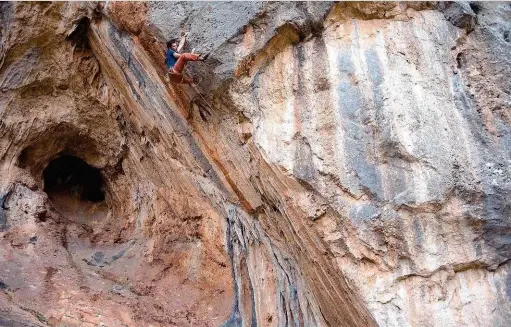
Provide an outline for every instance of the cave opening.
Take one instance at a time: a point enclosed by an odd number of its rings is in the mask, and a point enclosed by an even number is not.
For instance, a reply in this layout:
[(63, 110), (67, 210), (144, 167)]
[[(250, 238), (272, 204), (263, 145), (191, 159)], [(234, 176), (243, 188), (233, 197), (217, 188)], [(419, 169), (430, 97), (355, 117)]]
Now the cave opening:
[(106, 199), (103, 190), (103, 181), (101, 175), (100, 170), (87, 164), (84, 160), (74, 156), (64, 155), (52, 160), (43, 171), (44, 183), (44, 191), (49, 195), (66, 195), (83, 200), (95, 203), (102, 202)]
[(88, 32), (90, 24), (90, 18), (84, 17), (79, 20), (74, 29), (68, 36), (67, 39), (73, 43), (78, 50), (86, 50), (90, 49), (90, 44), (88, 36)]

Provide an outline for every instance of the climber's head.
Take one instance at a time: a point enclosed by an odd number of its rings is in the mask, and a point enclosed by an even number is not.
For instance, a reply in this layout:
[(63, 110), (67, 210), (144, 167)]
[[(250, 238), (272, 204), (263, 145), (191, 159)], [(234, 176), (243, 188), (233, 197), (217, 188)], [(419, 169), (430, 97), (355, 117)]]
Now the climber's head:
[(174, 38), (167, 42), (167, 49), (172, 49), (173, 51), (177, 51), (178, 45), (178, 39)]

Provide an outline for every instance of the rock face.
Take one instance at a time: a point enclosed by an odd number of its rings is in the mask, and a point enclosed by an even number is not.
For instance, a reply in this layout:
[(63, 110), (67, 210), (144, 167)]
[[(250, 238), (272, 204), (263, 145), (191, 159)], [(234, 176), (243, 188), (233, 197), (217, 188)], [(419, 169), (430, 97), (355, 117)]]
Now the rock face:
[[(109, 2), (102, 5), (95, 3), (1, 3), (0, 13), (0, 326), (507, 326), (511, 316), (511, 43), (511, 6), (507, 3), (307, 3)], [(187, 51), (194, 47), (212, 53), (208, 62), (188, 64), (188, 73), (200, 76), (199, 93), (188, 86), (165, 83), (164, 42), (184, 31), (190, 31)]]

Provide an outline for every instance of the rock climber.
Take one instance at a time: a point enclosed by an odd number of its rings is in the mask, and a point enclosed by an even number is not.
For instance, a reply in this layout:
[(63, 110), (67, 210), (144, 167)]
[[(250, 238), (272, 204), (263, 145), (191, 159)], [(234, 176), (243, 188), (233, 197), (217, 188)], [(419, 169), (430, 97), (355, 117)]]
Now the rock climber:
[(166, 43), (167, 48), (165, 57), (165, 61), (167, 69), (168, 79), (174, 83), (183, 84), (195, 84), (197, 83), (196, 79), (191, 79), (187, 77), (183, 74), (184, 67), (188, 61), (202, 61), (207, 59), (210, 53), (202, 54), (195, 53), (195, 51), (193, 48), (191, 53), (180, 53), (186, 41), (186, 37), (188, 33), (183, 33), (180, 41), (178, 45), (178, 38), (172, 39)]

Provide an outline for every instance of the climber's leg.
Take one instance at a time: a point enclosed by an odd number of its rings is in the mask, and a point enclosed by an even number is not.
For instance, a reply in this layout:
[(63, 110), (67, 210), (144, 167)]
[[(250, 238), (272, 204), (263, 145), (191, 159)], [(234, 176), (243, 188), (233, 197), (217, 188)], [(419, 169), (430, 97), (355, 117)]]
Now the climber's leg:
[(190, 53), (184, 53), (182, 54), (181, 54), (173, 68), (174, 72), (179, 73), (177, 74), (182, 74), (183, 71), (187, 61), (196, 61), (200, 60), (200, 59), (199, 55), (194, 54)]

